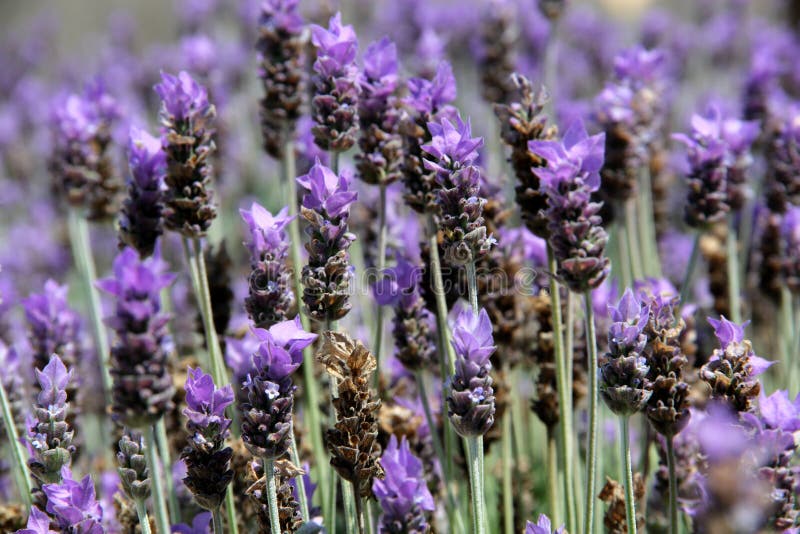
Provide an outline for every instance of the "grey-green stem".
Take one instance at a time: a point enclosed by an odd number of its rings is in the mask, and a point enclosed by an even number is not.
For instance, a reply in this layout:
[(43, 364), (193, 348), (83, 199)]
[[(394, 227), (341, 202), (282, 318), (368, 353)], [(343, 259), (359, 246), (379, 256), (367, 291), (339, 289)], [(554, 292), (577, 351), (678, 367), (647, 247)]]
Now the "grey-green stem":
[(265, 458), (263, 460), (263, 467), (266, 480), (268, 502), (271, 534), (281, 534), (277, 501), (277, 491), (276, 478), (274, 468), (274, 460)]
[(218, 508), (212, 512), (212, 517), (214, 534), (223, 534), (222, 516), (219, 508)]
[(590, 533), (594, 532), (594, 513), (596, 493), (597, 433), (597, 423), (599, 396), (597, 382), (597, 370), (598, 366), (595, 325), (591, 290), (587, 290), (584, 294), (584, 305), (585, 309), (587, 356), (588, 360), (587, 371), (589, 386), (589, 424), (587, 436), (586, 482), (587, 488), (586, 495), (584, 532)]
[(700, 232), (696, 232), (694, 238), (689, 260), (680, 289), (680, 306), (685, 306), (691, 290), (692, 279), (696, 266), (699, 255), (699, 243), (701, 236)]
[(665, 437), (667, 447), (669, 482), (670, 534), (678, 534), (679, 527), (678, 520), (677, 491), (676, 463), (674, 447), (674, 437)]
[(148, 515), (146, 506), (145, 499), (138, 499), (135, 503), (138, 518), (141, 531), (141, 534), (151, 534), (150, 521)]
[(631, 461), (629, 431), (629, 416), (620, 416), (620, 448), (623, 460), (626, 518), (629, 534), (636, 534), (637, 530), (635, 514), (635, 498), (633, 484), (632, 462)]
[(13, 455), (15, 475), (20, 495), (27, 509), (31, 507), (31, 498), (32, 486), (30, 477), (28, 473), (24, 450), (20, 442), (7, 393), (1, 379), (0, 382), (0, 407), (2, 410), (3, 423), (9, 443)]
[(143, 436), (145, 441), (145, 455), (150, 475), (154, 513), (158, 532), (170, 532), (171, 528), (164, 496), (164, 492), (162, 476), (162, 471), (155, 442), (153, 426), (149, 426), (142, 429)]
[[(387, 230), (386, 221), (386, 211), (387, 207), (386, 196), (386, 185), (382, 183), (379, 186), (380, 197), (379, 210), (379, 224), (378, 245), (377, 268), (378, 276), (381, 276), (385, 267), (386, 259)], [(384, 306), (377, 304), (376, 316), (375, 337), (373, 345), (373, 349), (376, 360), (377, 368), (374, 376), (375, 387), (380, 383), (381, 367), (381, 356), (383, 343), (384, 327)]]
[(728, 293), (730, 306), (731, 320), (737, 324), (742, 324), (741, 309), (741, 288), (739, 275), (738, 250), (738, 239), (734, 216), (730, 215), (728, 219), (728, 229), (726, 239), (726, 263), (728, 287)]
[(484, 503), (483, 460), (483, 436), (464, 437), (466, 448), (470, 482), (470, 488), (473, 516), (473, 534), (485, 534), (487, 531)]
[[(180, 508), (178, 504), (177, 496), (175, 492), (173, 480), (171, 474), (167, 472), (164, 477), (167, 495), (169, 515), (171, 524), (177, 524), (181, 522)], [(162, 417), (157, 423), (155, 436), (157, 443), (160, 457), (161, 457), (165, 466), (171, 466), (172, 464), (166, 430), (165, 419)]]

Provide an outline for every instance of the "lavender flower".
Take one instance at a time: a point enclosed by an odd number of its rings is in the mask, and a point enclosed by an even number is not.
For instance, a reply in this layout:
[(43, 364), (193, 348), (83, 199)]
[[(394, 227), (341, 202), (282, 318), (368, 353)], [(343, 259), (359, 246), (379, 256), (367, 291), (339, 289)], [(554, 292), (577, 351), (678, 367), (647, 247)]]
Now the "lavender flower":
[(689, 187), (685, 217), (686, 223), (693, 227), (702, 227), (722, 219), (729, 210), (740, 208), (746, 195), (745, 184), (745, 172), (750, 163), (749, 148), (758, 133), (758, 123), (723, 118), (718, 108), (711, 106), (708, 116), (694, 115), (691, 120), (693, 131), (691, 137), (683, 134), (675, 134), (673, 138), (687, 145), (690, 172), (687, 178)]
[(264, 148), (271, 155), (276, 158), (282, 158), (285, 144), (292, 136), (295, 124), (301, 114), (305, 82), (304, 49), (306, 39), (304, 33), (304, 22), (298, 11), (299, 0), (267, 0), (261, 4), (258, 39), (256, 43), (260, 63), (259, 74), (264, 92), (259, 107)]
[(121, 209), (119, 223), (120, 243), (121, 247), (130, 246), (136, 249), (142, 258), (152, 255), (156, 241), (162, 233), (163, 183), (166, 167), (166, 155), (162, 149), (161, 140), (140, 129), (132, 126), (129, 138), (129, 162), (131, 178), (128, 182), (128, 194)]
[(518, 36), (515, 21), (517, 15), (514, 3), (507, 0), (493, 0), (487, 4), (479, 27), (481, 50), (478, 62), (482, 88), (482, 96), (489, 103), (506, 103), (514, 91), (514, 83), (512, 79), (516, 61), (514, 50)]
[(48, 515), (35, 506), (31, 508), (26, 527), (25, 529), (17, 530), (15, 534), (58, 534), (57, 532), (50, 529), (51, 519)]
[(285, 229), (294, 217), (288, 217), (288, 207), (284, 208), (274, 216), (262, 206), (254, 202), (249, 210), (240, 210), (240, 214), (248, 227), (250, 238), (246, 245), (250, 253), (251, 269), (248, 286), (249, 294), (245, 301), (245, 308), (250, 318), (258, 328), (267, 328), (291, 315), (295, 308), (295, 299), (292, 287), (292, 273), (287, 263), (288, 259), (289, 242)]
[(785, 111), (786, 118), (776, 127), (778, 131), (771, 137), (769, 147), (767, 151), (768, 175), (766, 186), (766, 196), (767, 204), (771, 211), (778, 213), (784, 213), (789, 205), (800, 206), (800, 152), (800, 108), (792, 106)]
[(309, 255), (308, 264), (302, 269), (303, 301), (310, 317), (318, 321), (337, 320), (345, 316), (350, 311), (349, 290), (352, 274), (349, 264), (348, 250), (355, 237), (348, 229), (347, 223), (351, 204), (357, 199), (357, 193), (349, 190), (349, 180), (343, 175), (337, 176), (334, 172), (317, 161), (308, 174), (297, 178), (298, 183), (309, 191), (303, 198), (300, 215), (309, 223), (305, 230), (310, 240), (305, 246)]
[(532, 152), (547, 161), (547, 166), (533, 169), (548, 199), (547, 217), (549, 221), (548, 228), (550, 232), (549, 241), (558, 262), (557, 274), (571, 290), (581, 293), (599, 286), (609, 273), (609, 260), (603, 255), (608, 239), (598, 214), (601, 205), (590, 200), (592, 193), (598, 190), (600, 183), (599, 171), (603, 163), (605, 134), (588, 136), (582, 122), (578, 121), (570, 126), (561, 141), (531, 141), (528, 145)]
[(173, 391), (172, 378), (168, 371), (166, 345), (168, 341), (167, 324), (169, 316), (161, 312), (160, 291), (172, 283), (174, 276), (165, 272), (167, 264), (157, 255), (141, 261), (134, 249), (126, 248), (115, 259), (113, 265), (114, 276), (97, 282), (97, 287), (116, 298), (116, 305), (114, 314), (106, 318), (106, 323), (116, 332), (117, 342), (111, 350), (111, 365), (113, 406), (112, 411), (114, 419), (132, 428), (143, 428), (153, 424), (171, 407)]
[(411, 451), (408, 442), (404, 436), (398, 445), (397, 437), (392, 434), (388, 445), (381, 457), (381, 464), (386, 472), (383, 480), (378, 479), (373, 482), (373, 491), (380, 504), (383, 513), (379, 521), (379, 532), (389, 534), (398, 533), (423, 533), (429, 530), (430, 512), (435, 511), (435, 504), (425, 481), (422, 462)]
[(57, 484), (44, 484), (43, 490), (47, 498), (46, 512), (54, 519), (54, 523), (60, 531), (78, 534), (102, 534), (106, 531), (103, 526), (103, 510), (96, 498), (95, 493), (94, 482), (90, 476), (86, 475), (80, 482), (67, 478)]
[(224, 442), (228, 435), (231, 420), (225, 417), (225, 408), (233, 403), (234, 395), (230, 385), (220, 388), (216, 387), (211, 376), (203, 373), (202, 370), (189, 368), (185, 386), (187, 407), (182, 413), (188, 418), (187, 427), (189, 434), (188, 445), (180, 455), (186, 464), (187, 474), (183, 481), (194, 496), (200, 506), (212, 512), (219, 508), (234, 474), (230, 464), (233, 451), (230, 447), (225, 447)]
[(248, 450), (255, 456), (260, 458), (275, 459), (286, 453), (290, 444), (295, 387), (290, 376), (302, 363), (302, 350), (315, 341), (317, 335), (303, 331), (298, 318), (278, 323), (267, 330), (261, 329), (253, 329), (260, 342), (258, 349), (252, 356), (254, 368), (243, 384), (244, 390), (247, 400), (239, 405), (242, 416), (242, 438)]
[(126, 431), (118, 443), (117, 461), (119, 465), (117, 470), (122, 488), (126, 495), (136, 502), (142, 502), (150, 496), (151, 486), (150, 474), (146, 460), (144, 439), (140, 434), (134, 431)]
[(180, 534), (209, 534), (211, 530), (212, 513), (208, 512), (202, 512), (195, 515), (192, 521), (192, 525), (190, 526), (182, 523), (177, 525), (173, 525), (173, 532)]
[(401, 176), (400, 167), (402, 160), (402, 140), (398, 131), (400, 112), (395, 95), (398, 84), (398, 65), (396, 45), (386, 37), (369, 45), (364, 56), (364, 69), (360, 81), (362, 96), (359, 102), (359, 114), (361, 133), (359, 140), (360, 153), (356, 157), (356, 161), (359, 177), (368, 184), (388, 184), (396, 180)]
[(186, 72), (180, 72), (177, 76), (162, 72), (161, 81), (154, 89), (161, 99), (160, 120), (162, 127), (162, 147), (166, 153), (167, 169), (165, 180), (166, 190), (164, 197), (164, 224), (167, 229), (178, 232), (187, 238), (202, 237), (216, 216), (212, 192), (209, 188), (212, 170), (208, 157), (216, 150), (212, 138), (214, 131), (213, 123), (216, 116), (215, 107), (209, 102), (207, 91)]
[(643, 409), (652, 392), (648, 391), (646, 377), (649, 369), (643, 354), (648, 339), (644, 332), (649, 316), (649, 310), (628, 288), (616, 307), (609, 306), (612, 320), (608, 335), (608, 352), (605, 356), (605, 362), (600, 365), (599, 374), (599, 391), (601, 397), (615, 414), (628, 416)]
[(58, 356), (54, 354), (47, 365), (42, 370), (36, 369), (36, 374), (40, 389), (34, 409), (35, 418), (29, 430), (29, 439), (31, 446), (32, 456), (28, 461), (28, 467), (41, 488), (50, 483), (58, 483), (62, 481), (62, 468), (69, 468), (75, 449), (72, 442), (74, 432), (66, 420), (69, 407), (66, 389), (72, 377), (72, 370), (67, 368)]
[(565, 530), (563, 525), (559, 527), (554, 531), (552, 529), (552, 524), (549, 518), (544, 514), (540, 514), (536, 524), (529, 521), (526, 524), (525, 534), (564, 534)]
[(312, 130), (316, 142), (321, 148), (336, 152), (346, 151), (355, 144), (355, 137), (358, 127), (358, 101), (361, 90), (358, 81), (358, 70), (355, 63), (358, 46), (357, 37), (351, 25), (343, 26), (341, 22), (341, 14), (337, 13), (330, 20), (328, 29), (315, 25), (311, 26), (312, 42), (317, 50), (317, 58), (314, 64), (315, 78), (315, 94), (312, 99), (311, 114), (316, 124)]
[(116, 101), (107, 91), (102, 81), (98, 80), (88, 85), (82, 94), (73, 94), (59, 99), (52, 112), (51, 127), (53, 138), (53, 151), (50, 161), (50, 169), (58, 189), (64, 193), (67, 201), (73, 207), (86, 210), (86, 217), (91, 221), (107, 220), (113, 217), (118, 208), (118, 197), (122, 186), (111, 156), (112, 130), (121, 116), (121, 111)]
[(783, 268), (783, 275), (787, 285), (793, 294), (800, 294), (800, 207), (791, 207), (785, 214), (781, 223), (781, 253)]
[(494, 242), (492, 236), (488, 235), (482, 214), (486, 200), (480, 196), (480, 169), (472, 164), (478, 156), (477, 150), (483, 143), (482, 138), (471, 138), (471, 131), (469, 119), (465, 124), (458, 116), (456, 125), (447, 119), (442, 119), (440, 123), (428, 123), (428, 129), (432, 135), (431, 142), (420, 147), (429, 156), (424, 159), (425, 169), (434, 173), (434, 178), (437, 185), (436, 197), (440, 216), (440, 227), (443, 233), (446, 261), (454, 265), (464, 265), (474, 262), (488, 252)]
[(485, 434), (494, 423), (495, 401), (492, 385), (490, 356), (494, 351), (491, 322), (485, 309), (481, 309), (476, 317), (471, 310), (465, 307), (454, 318), (452, 344), (456, 354), (455, 373), (451, 379), (451, 389), (447, 398), (449, 418), (456, 432), (463, 437), (479, 436)]

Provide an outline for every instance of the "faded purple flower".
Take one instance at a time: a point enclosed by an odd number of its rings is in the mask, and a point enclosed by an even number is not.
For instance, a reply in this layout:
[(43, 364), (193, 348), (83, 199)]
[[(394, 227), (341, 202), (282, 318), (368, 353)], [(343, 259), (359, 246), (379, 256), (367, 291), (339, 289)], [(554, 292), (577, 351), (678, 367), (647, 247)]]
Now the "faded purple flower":
[(800, 393), (796, 396), (794, 401), (790, 401), (788, 391), (784, 390), (778, 390), (766, 397), (762, 391), (760, 395), (758, 403), (758, 410), (761, 417), (766, 426), (773, 429), (778, 429), (792, 433), (800, 430)]
[(565, 528), (563, 525), (559, 527), (554, 531), (552, 529), (552, 525), (550, 519), (544, 514), (540, 514), (536, 523), (528, 521), (526, 524), (525, 534), (564, 534)]
[(211, 534), (211, 526), (212, 514), (209, 512), (201, 512), (194, 516), (191, 526), (183, 523), (172, 526), (173, 533), (184, 534)]

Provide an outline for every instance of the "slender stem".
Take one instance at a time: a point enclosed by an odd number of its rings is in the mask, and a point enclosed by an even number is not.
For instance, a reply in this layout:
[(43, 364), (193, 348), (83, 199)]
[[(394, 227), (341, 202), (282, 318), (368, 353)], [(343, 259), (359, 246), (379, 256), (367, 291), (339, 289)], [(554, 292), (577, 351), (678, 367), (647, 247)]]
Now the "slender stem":
[(359, 491), (354, 482), (351, 487), (351, 490), (354, 496), (354, 503), (356, 519), (357, 528), (359, 534), (365, 534), (364, 518), (363, 507), (363, 503)]
[(233, 483), (230, 483), (227, 488), (226, 492), (225, 501), (226, 514), (229, 526), (230, 534), (238, 534), (238, 520), (236, 512), (236, 504), (233, 491)]
[[(192, 251), (191, 245), (188, 238), (182, 237), (181, 239), (185, 260), (189, 268), (191, 282), (194, 294), (196, 297), (200, 294), (202, 290), (199, 285), (199, 278), (198, 267), (196, 264)], [(206, 351), (198, 351), (198, 359), (199, 357), (201, 367), (211, 370), (212, 364), (210, 357), (210, 353)]]
[(213, 317), (213, 311), (202, 244), (199, 238), (195, 237), (193, 240), (194, 250), (194, 258), (196, 262), (199, 278), (198, 288), (201, 289), (197, 299), (200, 301), (201, 311), (210, 359), (212, 373), (215, 383), (222, 385), (227, 384), (230, 382), (226, 371), (216, 330), (214, 326)]
[(636, 534), (637, 528), (635, 514), (635, 500), (633, 484), (632, 464), (630, 451), (629, 428), (629, 417), (625, 416), (620, 416), (620, 435), (621, 451), (623, 459), (624, 471), (624, 478), (626, 517), (629, 534)]
[(652, 196), (652, 181), (649, 161), (644, 161), (639, 174), (639, 193), (637, 199), (639, 203), (639, 212), (641, 223), (642, 235), (642, 244), (646, 252), (645, 257), (646, 263), (648, 267), (647, 272), (647, 276), (652, 276), (661, 277), (662, 272), (660, 258), (658, 251)]
[(696, 232), (694, 239), (690, 256), (680, 290), (680, 302), (681, 306), (684, 306), (689, 296), (691, 288), (692, 279), (699, 255), (699, 243), (701, 235), (699, 232)]
[(145, 441), (145, 450), (146, 460), (150, 473), (153, 505), (157, 528), (158, 532), (170, 532), (170, 526), (164, 494), (162, 475), (162, 471), (155, 442), (153, 426), (148, 426), (142, 430)]
[(555, 119), (555, 97), (557, 94), (557, 84), (558, 78), (557, 74), (558, 68), (558, 24), (557, 20), (553, 20), (550, 27), (550, 32), (545, 50), (544, 84), (548, 92), (549, 97), (546, 103), (546, 112), (551, 118)]
[(472, 500), (473, 522), (473, 530), (474, 534), (484, 534), (486, 531), (486, 522), (484, 505), (483, 486), (483, 464), (482, 460), (483, 452), (483, 436), (473, 437), (466, 437), (465, 440), (470, 481), (470, 491)]
[(567, 375), (566, 390), (569, 394), (570, 404), (572, 400), (573, 380), (573, 376), (574, 372), (573, 367), (575, 354), (574, 349), (575, 319), (575, 294), (571, 291), (567, 291), (566, 300), (566, 316), (564, 320), (564, 334), (565, 338), (564, 349)]
[(150, 521), (148, 515), (146, 506), (145, 499), (137, 499), (135, 503), (139, 524), (141, 530), (141, 534), (151, 534)]
[(217, 509), (212, 512), (212, 518), (213, 524), (214, 534), (223, 534), (222, 516), (218, 507)]
[[(306, 493), (305, 482), (303, 476), (297, 476), (295, 478), (302, 519), (305, 524), (310, 520), (310, 509)], [(290, 445), (290, 449), (289, 449), (291, 460), (294, 465), (299, 467), (301, 466), (299, 454), (297, 448), (293, 421), (292, 423)]]
[(741, 324), (742, 320), (741, 313), (741, 291), (739, 275), (738, 252), (737, 253), (738, 243), (737, 232), (733, 215), (730, 215), (728, 222), (728, 229), (726, 239), (726, 261), (728, 288), (728, 293), (730, 306), (731, 320), (737, 324)]
[(514, 505), (512, 479), (512, 444), (511, 419), (510, 414), (506, 413), (503, 419), (502, 438), (503, 447), (502, 450), (503, 458), (502, 462), (503, 474), (503, 499), (504, 531), (505, 534), (514, 534)]
[(31, 480), (27, 470), (25, 454), (21, 443), (20, 442), (8, 397), (2, 379), (0, 379), (0, 407), (2, 411), (3, 422), (5, 430), (14, 459), (14, 466), (19, 492), (26, 508), (30, 508), (32, 487)]
[(614, 234), (618, 252), (617, 257), (619, 272), (621, 273), (622, 283), (625, 288), (632, 286), (632, 278), (631, 267), (629, 259), (629, 253), (624, 223), (619, 222), (615, 227), (615, 234)]
[(555, 427), (547, 426), (547, 455), (546, 459), (547, 465), (548, 508), (553, 524), (557, 525), (561, 524), (561, 511), (559, 505), (558, 476), (558, 460)]
[[(379, 186), (380, 197), (379, 212), (379, 225), (377, 267), (379, 277), (385, 268), (386, 258), (387, 233), (386, 216), (387, 203), (386, 196), (386, 185), (382, 183)], [(377, 368), (374, 376), (376, 387), (380, 382), (380, 367), (384, 330), (384, 307), (377, 303), (377, 308), (375, 332), (375, 337), (373, 345), (373, 350), (376, 360)]]
[(643, 279), (642, 252), (639, 246), (639, 240), (637, 239), (636, 208), (635, 202), (632, 198), (625, 202), (625, 227), (629, 251), (629, 256), (631, 263), (633, 279), (638, 280)]
[(669, 495), (670, 517), (670, 534), (678, 534), (679, 527), (678, 522), (677, 491), (677, 482), (675, 456), (674, 445), (674, 437), (666, 437), (668, 461), (669, 477)]
[(468, 286), (468, 297), (474, 315), (478, 315), (479, 311), (477, 283), (476, 266), (474, 261), (473, 261), (466, 264), (466, 270)]
[[(567, 388), (567, 363), (562, 342), (563, 328), (561, 314), (561, 305), (559, 289), (555, 276), (551, 274), (550, 279), (551, 314), (554, 334), (553, 338), (556, 366), (556, 377), (559, 407), (560, 464), (563, 475), (563, 499), (564, 497), (568, 532), (576, 532), (576, 512), (574, 500), (573, 474), (571, 410), (570, 392)], [(548, 267), (550, 272), (555, 273), (557, 269), (556, 260), (551, 246), (548, 244), (547, 248), (548, 258)]]
[(280, 524), (279, 520), (277, 500), (277, 491), (276, 478), (274, 468), (274, 462), (272, 459), (264, 458), (263, 463), (264, 472), (266, 479), (271, 534), (281, 534)]
[[(780, 319), (778, 324), (779, 340), (779, 355), (781, 364), (786, 368), (792, 370), (795, 366), (792, 361), (792, 357), (794, 320), (793, 315), (792, 296), (789, 288), (783, 284), (780, 291)], [(788, 386), (787, 382), (791, 377), (791, 371), (782, 376), (782, 382)]]
[[(165, 481), (168, 503), (169, 518), (171, 524), (177, 524), (181, 522), (180, 509), (174, 487), (172, 476), (170, 472), (166, 472), (164, 477)], [(162, 417), (156, 425), (156, 432), (155, 436), (157, 443), (159, 454), (165, 466), (171, 466), (172, 464), (166, 430), (165, 419)]]
[(339, 175), (339, 165), (340, 153), (337, 151), (330, 151), (330, 155), (331, 169), (335, 174)]
[(589, 386), (589, 425), (587, 437), (586, 473), (586, 482), (587, 488), (586, 495), (584, 532), (590, 533), (594, 532), (594, 508), (596, 496), (597, 427), (598, 396), (597, 377), (597, 351), (595, 325), (591, 290), (587, 290), (584, 294), (584, 301), (586, 328), (587, 360), (588, 359), (587, 371)]

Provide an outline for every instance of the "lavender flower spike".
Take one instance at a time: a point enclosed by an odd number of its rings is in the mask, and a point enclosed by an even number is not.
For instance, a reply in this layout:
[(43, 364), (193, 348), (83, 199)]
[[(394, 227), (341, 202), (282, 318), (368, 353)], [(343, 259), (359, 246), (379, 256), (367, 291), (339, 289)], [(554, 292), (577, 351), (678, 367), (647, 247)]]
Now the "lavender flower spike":
[(160, 291), (172, 283), (174, 275), (164, 272), (167, 265), (158, 254), (142, 261), (132, 248), (125, 248), (115, 259), (113, 265), (114, 276), (97, 282), (97, 287), (116, 297), (115, 314), (106, 318), (106, 323), (116, 332), (117, 342), (111, 350), (111, 364), (113, 408), (113, 418), (130, 427), (140, 429), (152, 425), (171, 407), (173, 391), (172, 379), (167, 368), (168, 316), (161, 312)]
[(156, 241), (162, 233), (163, 183), (166, 167), (166, 155), (162, 149), (160, 140), (141, 129), (132, 126), (130, 131), (129, 152), (129, 162), (131, 177), (128, 183), (128, 194), (123, 203), (119, 221), (120, 243), (121, 247), (127, 245), (136, 249), (142, 258), (152, 255)]
[(561, 141), (531, 141), (528, 145), (530, 151), (547, 161), (547, 166), (534, 168), (534, 173), (540, 178), (540, 186), (548, 198), (547, 217), (549, 221), (548, 228), (550, 232), (549, 241), (558, 262), (558, 275), (572, 291), (581, 293), (599, 286), (609, 273), (609, 261), (604, 254), (608, 236), (602, 227), (599, 212), (602, 205), (591, 201), (591, 195), (598, 190), (600, 183), (599, 171), (603, 164), (605, 134), (588, 136), (583, 124), (578, 120), (569, 127)]
[(457, 433), (464, 437), (481, 436), (487, 432), (494, 422), (495, 404), (490, 374), (491, 366), (489, 358), (496, 348), (493, 344), (492, 327), (487, 311), (482, 308), (476, 317), (468, 307), (463, 307), (456, 317), (454, 322), (452, 344), (455, 350), (455, 373), (451, 379), (451, 390), (447, 399), (448, 407), (448, 415)]
[(240, 214), (248, 227), (250, 238), (246, 245), (250, 252), (251, 270), (249, 281), (249, 293), (245, 301), (245, 308), (251, 320), (258, 328), (268, 328), (278, 322), (285, 320), (292, 315), (295, 309), (295, 299), (292, 287), (292, 272), (288, 265), (289, 241), (285, 229), (294, 217), (287, 216), (288, 208), (284, 208), (274, 216), (262, 206), (254, 202), (249, 210), (240, 210)]
[(317, 161), (308, 174), (297, 178), (298, 183), (309, 191), (304, 197), (301, 208), (301, 215), (309, 223), (305, 230), (310, 239), (305, 246), (309, 254), (308, 263), (302, 270), (303, 300), (310, 317), (318, 321), (339, 320), (349, 312), (349, 287), (352, 276), (350, 267), (348, 249), (356, 237), (348, 231), (347, 223), (351, 204), (357, 199), (357, 193), (349, 189), (349, 180), (344, 176), (337, 176), (334, 172)]
[(188, 418), (187, 427), (189, 434), (188, 446), (182, 451), (181, 458), (186, 462), (187, 474), (183, 481), (194, 496), (200, 506), (212, 512), (219, 508), (224, 499), (227, 488), (233, 478), (233, 471), (230, 465), (233, 450), (223, 444), (229, 433), (231, 420), (225, 417), (225, 408), (233, 402), (234, 396), (231, 385), (220, 388), (216, 387), (211, 376), (203, 373), (202, 370), (189, 368), (187, 381), (185, 385), (187, 408), (182, 412)]
[(87, 475), (79, 482), (66, 477), (60, 484), (45, 484), (43, 490), (47, 498), (46, 510), (54, 520), (59, 531), (80, 534), (104, 534), (105, 530), (102, 522), (103, 518), (103, 510), (96, 498), (94, 484), (91, 476)]
[(354, 29), (350, 25), (343, 26), (341, 22), (341, 14), (337, 13), (330, 20), (328, 30), (314, 24), (311, 29), (312, 42), (317, 49), (317, 58), (313, 66), (315, 73), (315, 95), (312, 100), (311, 114), (315, 124), (312, 130), (317, 144), (324, 149), (336, 152), (346, 151), (355, 144), (355, 137), (358, 127), (358, 101), (361, 90), (358, 81), (358, 70), (355, 64), (358, 42)]
[(209, 158), (216, 148), (212, 138), (215, 130), (213, 124), (216, 114), (215, 107), (209, 102), (207, 91), (186, 72), (180, 72), (178, 76), (162, 73), (162, 82), (153, 88), (162, 100), (159, 116), (162, 127), (161, 141), (167, 160), (164, 224), (167, 229), (181, 233), (185, 237), (191, 238), (203, 236), (216, 216), (212, 192), (209, 188), (212, 170)]
[(411, 451), (407, 440), (404, 436), (398, 445), (397, 437), (392, 435), (388, 445), (381, 457), (381, 464), (385, 472), (385, 479), (375, 479), (373, 483), (373, 491), (380, 504), (383, 513), (379, 521), (379, 532), (388, 534), (406, 532), (425, 533), (429, 528), (430, 513), (435, 510), (434, 501), (425, 481), (422, 462)]

